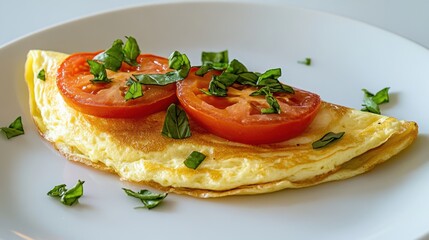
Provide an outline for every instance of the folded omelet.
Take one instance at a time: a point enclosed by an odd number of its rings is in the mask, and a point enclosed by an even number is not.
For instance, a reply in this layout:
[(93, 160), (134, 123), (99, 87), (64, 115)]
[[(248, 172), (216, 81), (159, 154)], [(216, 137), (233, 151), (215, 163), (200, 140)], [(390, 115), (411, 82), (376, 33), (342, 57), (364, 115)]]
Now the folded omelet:
[[(329, 103), (323, 102), (317, 116), (305, 132), (298, 137), (279, 143), (253, 146), (229, 141), (209, 133), (190, 120), (192, 137), (178, 140), (165, 137), (161, 133), (166, 112), (159, 112), (141, 119), (123, 119), (101, 118), (87, 115), (73, 109), (65, 103), (56, 86), (56, 75), (58, 67), (68, 55), (62, 53), (36, 50), (28, 52), (25, 74), (29, 92), (30, 112), (41, 135), (69, 160), (80, 162), (102, 170), (114, 172), (123, 180), (141, 183), (161, 190), (205, 198), (232, 195), (259, 194), (276, 191), (287, 188), (298, 188), (310, 186), (330, 181), (345, 179), (368, 171), (378, 164), (384, 162), (410, 145), (417, 136), (418, 128), (416, 122), (400, 121), (394, 118), (360, 111)], [(324, 148), (313, 149), (312, 144), (328, 132), (347, 132), (340, 140)], [(198, 151), (208, 156), (196, 170), (185, 167), (183, 162), (194, 151)], [(41, 69), (45, 69), (45, 81), (37, 80), (37, 75)]]

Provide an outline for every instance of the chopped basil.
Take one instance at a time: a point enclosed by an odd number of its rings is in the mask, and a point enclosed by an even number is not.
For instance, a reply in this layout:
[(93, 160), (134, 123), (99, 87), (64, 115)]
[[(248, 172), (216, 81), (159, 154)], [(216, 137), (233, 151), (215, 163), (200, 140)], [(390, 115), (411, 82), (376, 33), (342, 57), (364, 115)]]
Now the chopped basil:
[(138, 98), (143, 96), (142, 84), (136, 81), (134, 81), (130, 78), (127, 83), (128, 86), (129, 84), (129, 88), (125, 95), (125, 100), (129, 100)]
[(193, 151), (187, 158), (184, 162), (184, 163), (188, 168), (195, 169), (201, 164), (206, 157), (204, 154), (197, 151)]
[(322, 137), (322, 138), (317, 141), (313, 142), (312, 145), (313, 149), (316, 149), (324, 147), (329, 144), (341, 138), (342, 138), (345, 133), (346, 132), (332, 133), (334, 132), (329, 132)]
[(125, 38), (127, 38), (127, 40), (123, 48), (123, 55), (124, 59), (122, 60), (131, 66), (137, 66), (138, 64), (136, 60), (137, 58), (140, 54), (140, 49), (138, 44), (135, 38), (134, 38), (130, 36)]
[(251, 72), (245, 72), (238, 74), (238, 77), (236, 81), (241, 84), (244, 85), (256, 86), (257, 81), (259, 76), (258, 75), (257, 73)]
[(362, 111), (373, 112), (371, 113), (381, 114), (381, 112), (379, 106), (380, 105), (384, 103), (388, 103), (389, 101), (389, 96), (388, 92), (390, 87), (386, 87), (374, 94), (365, 89), (361, 89), (364, 93), (364, 97), (362, 107), (363, 105)]
[(281, 75), (281, 69), (279, 68), (275, 68), (277, 69), (270, 69), (263, 73), (258, 77), (257, 85), (263, 85), (261, 86), (268, 85), (264, 82), (272, 80), (273, 79), (277, 80)]
[(67, 189), (65, 184), (61, 184), (56, 186), (51, 190), (47, 193), (47, 195), (53, 197), (60, 198), (60, 201), (65, 205), (71, 206), (76, 203), (77, 203), (79, 198), (83, 195), (83, 187), (84, 181), (78, 180), (78, 183), (72, 188), (68, 190)]
[(124, 59), (123, 45), (123, 41), (119, 39), (116, 39), (112, 45), (112, 47), (105, 51), (95, 56), (93, 59), (99, 61), (103, 63), (106, 69), (109, 69), (113, 71), (118, 71), (121, 66)]
[(304, 60), (300, 61), (298, 61), (298, 63), (303, 64), (309, 66), (312, 64), (312, 59), (310, 58), (305, 58)]
[[(169, 57), (169, 67), (176, 70), (177, 71), (177, 75), (181, 77), (182, 79), (186, 78), (190, 70), (191, 66), (190, 62), (186, 54), (181, 54), (180, 52), (176, 51), (174, 51)], [(179, 79), (175, 81), (182, 80), (180, 79)]]
[(176, 139), (181, 139), (186, 138), (191, 136), (190, 128), (188, 118), (185, 111), (180, 108), (180, 107), (173, 103), (168, 107), (164, 122), (163, 128), (161, 133), (165, 136), (168, 137)]
[(235, 59), (233, 59), (228, 65), (225, 71), (226, 72), (235, 74), (239, 74), (248, 72), (248, 71), (244, 64)]
[(107, 75), (106, 69), (104, 64), (98, 62), (93, 60), (87, 60), (88, 65), (89, 63), (90, 69), (90, 73), (94, 75), (94, 78), (90, 80), (93, 83), (107, 83), (111, 82), (111, 79), (108, 78)]
[(8, 139), (24, 134), (24, 131), (21, 116), (19, 116), (7, 127), (1, 127), (0, 130), (5, 133), (5, 134), (7, 138)]
[(195, 74), (199, 76), (202, 76), (212, 69), (219, 70), (225, 70), (228, 66), (229, 60), (228, 56), (228, 52), (226, 49), (225, 51), (217, 52), (202, 52), (201, 60), (202, 62), (202, 66), (197, 70)]
[(279, 103), (278, 103), (276, 98), (273, 95), (268, 87), (264, 87), (260, 89), (263, 96), (264, 94), (265, 96), (265, 98), (270, 107), (261, 109), (261, 113), (264, 114), (272, 114), (274, 113), (279, 114), (281, 113), (281, 109)]
[(151, 209), (157, 206), (161, 203), (163, 199), (165, 199), (168, 194), (169, 193), (162, 193), (160, 194), (154, 193), (146, 189), (143, 189), (138, 192), (135, 192), (129, 189), (123, 188), (122, 188), (128, 196), (134, 197), (135, 198), (140, 199), (144, 206), (136, 208), (144, 208)]
[(46, 77), (45, 79), (45, 70), (43, 69), (41, 69), (38, 74), (37, 77), (39, 79), (45, 81)]

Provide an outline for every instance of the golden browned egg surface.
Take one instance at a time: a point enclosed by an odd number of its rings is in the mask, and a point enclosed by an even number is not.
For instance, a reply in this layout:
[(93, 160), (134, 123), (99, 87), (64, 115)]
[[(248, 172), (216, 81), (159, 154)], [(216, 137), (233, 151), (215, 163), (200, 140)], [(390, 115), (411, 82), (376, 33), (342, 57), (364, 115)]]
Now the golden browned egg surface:
[[(230, 195), (266, 193), (283, 189), (305, 187), (329, 181), (345, 179), (365, 172), (401, 151), (413, 142), (417, 135), (417, 124), (413, 122), (401, 121), (394, 118), (360, 111), (324, 102), (316, 118), (307, 130), (297, 138), (274, 144), (254, 146), (232, 142), (208, 133), (191, 121), (192, 137), (179, 140), (167, 138), (161, 135), (165, 112), (160, 112), (141, 119), (110, 119), (94, 117), (77, 111), (67, 105), (60, 94), (55, 83), (57, 68), (68, 55), (62, 53), (36, 50), (28, 52), (25, 75), (28, 87), (31, 114), (41, 135), (69, 160), (78, 161), (97, 168), (117, 173), (122, 180), (143, 183), (163, 190), (200, 197), (217, 197)], [(311, 144), (328, 132), (346, 132), (342, 139), (324, 148), (314, 150)], [(192, 151), (199, 151), (208, 156), (196, 170), (187, 167), (182, 163)], [(46, 70), (46, 80), (42, 81), (36, 78), (41, 68)]]

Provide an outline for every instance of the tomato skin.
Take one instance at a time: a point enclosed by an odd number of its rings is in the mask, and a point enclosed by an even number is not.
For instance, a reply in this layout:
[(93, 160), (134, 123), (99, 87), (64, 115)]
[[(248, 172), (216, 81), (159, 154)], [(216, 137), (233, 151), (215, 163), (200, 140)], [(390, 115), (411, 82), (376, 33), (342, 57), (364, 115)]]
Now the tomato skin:
[[(321, 103), (320, 97), (316, 94), (297, 89), (295, 89), (295, 94), (289, 94), (286, 98), (292, 99), (291, 103), (290, 111), (298, 111), (295, 115), (283, 112), (280, 114), (264, 114), (256, 113), (251, 105), (253, 100), (247, 97), (248, 93), (254, 90), (246, 92), (244, 98), (236, 102), (232, 99), (204, 95), (198, 88), (207, 88), (212, 74), (220, 74), (215, 72), (209, 73), (202, 77), (196, 76), (194, 73), (196, 69), (192, 69), (188, 77), (184, 80), (177, 83), (177, 96), (182, 106), (190, 117), (196, 122), (210, 132), (216, 135), (232, 141), (248, 144), (267, 144), (279, 142), (287, 140), (297, 136), (303, 132), (313, 120), (317, 113)], [(230, 104), (219, 103), (216, 101), (230, 101)], [(261, 102), (265, 101), (262, 95), (259, 100)], [(228, 93), (235, 89), (228, 88)], [(281, 103), (281, 105), (287, 105), (287, 103)]]
[(91, 60), (98, 52), (92, 53), (76, 53), (71, 55), (63, 61), (57, 73), (57, 86), (66, 103), (75, 109), (86, 114), (106, 118), (137, 118), (146, 116), (165, 109), (172, 103), (177, 101), (175, 84), (171, 84), (164, 86), (159, 86), (149, 85), (143, 86), (144, 94), (142, 97), (126, 101), (124, 97), (127, 89), (125, 84), (127, 80), (132, 74), (153, 73), (164, 73), (168, 72), (168, 59), (150, 54), (141, 54), (137, 59), (140, 67), (133, 67), (123, 63), (121, 69), (117, 72), (108, 70), (108, 76), (113, 80), (109, 83), (98, 83), (94, 84), (89, 81), (94, 77), (89, 71), (87, 60)]

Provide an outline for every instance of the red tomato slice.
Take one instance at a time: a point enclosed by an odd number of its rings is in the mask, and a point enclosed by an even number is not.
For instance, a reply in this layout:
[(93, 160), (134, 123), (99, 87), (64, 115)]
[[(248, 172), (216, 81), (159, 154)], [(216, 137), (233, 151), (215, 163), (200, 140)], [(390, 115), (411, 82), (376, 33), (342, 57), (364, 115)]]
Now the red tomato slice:
[(321, 101), (318, 95), (303, 90), (295, 89), (295, 94), (283, 93), (273, 93), (281, 107), (281, 114), (261, 114), (261, 109), (270, 107), (263, 96), (248, 96), (257, 89), (256, 88), (242, 85), (233, 85), (228, 88), (228, 97), (222, 97), (210, 96), (201, 92), (200, 89), (207, 90), (210, 81), (213, 74), (219, 74), (219, 72), (212, 71), (208, 73), (203, 77), (195, 75), (196, 68), (193, 67), (187, 78), (177, 83), (177, 96), (182, 106), (190, 117), (210, 132), (214, 134), (232, 141), (250, 144), (264, 144), (280, 142), (297, 136), (305, 130), (317, 114)]
[(143, 90), (143, 96), (138, 98), (126, 101), (124, 96), (128, 90), (126, 83), (127, 79), (133, 74), (142, 74), (165, 73), (169, 71), (168, 63), (168, 59), (154, 55), (142, 54), (136, 59), (140, 66), (136, 67), (132, 67), (124, 63), (118, 72), (107, 70), (108, 77), (113, 80), (109, 83), (98, 83), (94, 84), (89, 81), (94, 78), (89, 70), (89, 66), (86, 60), (90, 60), (99, 53), (78, 53), (70, 56), (62, 63), (58, 71), (57, 78), (57, 85), (60, 92), (66, 102), (75, 109), (81, 112), (99, 117), (110, 118), (133, 118), (146, 116), (159, 111), (164, 110), (173, 102), (177, 101), (176, 94), (176, 88), (175, 84), (171, 84), (164, 86), (146, 85), (142, 86)]

